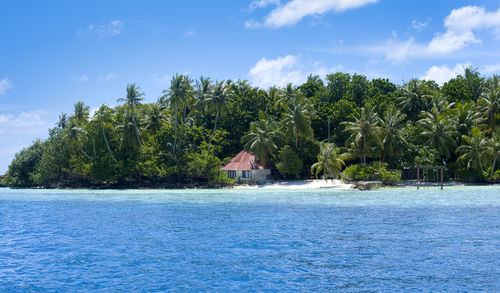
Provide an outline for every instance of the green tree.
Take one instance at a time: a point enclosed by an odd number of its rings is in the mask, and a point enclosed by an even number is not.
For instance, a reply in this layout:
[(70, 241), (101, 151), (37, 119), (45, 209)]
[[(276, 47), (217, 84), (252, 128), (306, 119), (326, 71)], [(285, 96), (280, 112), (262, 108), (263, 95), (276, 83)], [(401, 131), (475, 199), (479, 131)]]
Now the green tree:
[[(309, 139), (313, 137), (313, 130), (311, 126), (311, 119), (314, 114), (314, 110), (312, 106), (307, 99), (298, 93), (294, 93), (286, 99), (287, 100), (283, 103), (284, 111), (282, 114), (282, 125), (285, 130), (286, 134), (290, 137), (294, 137), (295, 141), (295, 147), (297, 150), (299, 141), (299, 137), (305, 139)], [(288, 95), (288, 91), (286, 94)]]
[(263, 119), (262, 119), (256, 122), (252, 122), (250, 126), (250, 131), (241, 139), (245, 149), (254, 153), (256, 158), (263, 166), (267, 166), (271, 158), (275, 157), (278, 146), (283, 142), (283, 134), (279, 130), (278, 123)]
[[(169, 89), (163, 91), (162, 101), (165, 101), (170, 109), (171, 109), (174, 120), (174, 141), (172, 147), (173, 152), (175, 157), (177, 157), (178, 130), (180, 125), (184, 127), (187, 116), (187, 109), (194, 93), (194, 90), (191, 85), (192, 81), (190, 80), (188, 76), (176, 74), (171, 80), (171, 84)], [(181, 123), (178, 121), (181, 120)], [(179, 120), (179, 116), (181, 117)]]
[(405, 121), (406, 115), (402, 113), (396, 107), (392, 106), (385, 111), (383, 118), (381, 121), (381, 126), (383, 133), (383, 137), (384, 155), (382, 161), (385, 161), (385, 158), (393, 158), (396, 151), (396, 147), (400, 145), (400, 143), (406, 143), (404, 136), (404, 130), (403, 126)]
[(36, 171), (43, 152), (43, 146), (41, 141), (37, 140), (29, 147), (22, 150), (14, 156), (15, 157), (8, 167), (7, 176), (5, 180), (3, 181), (7, 186), (12, 187), (20, 188), (21, 187), (32, 187), (36, 185)]
[(128, 84), (126, 90), (127, 94), (125, 98), (118, 99), (118, 101), (123, 101), (126, 103), (127, 109), (129, 113), (130, 118), (134, 127), (136, 138), (140, 146), (142, 146), (142, 142), (140, 137), (140, 133), (136, 119), (135, 113), (135, 109), (140, 103), (144, 99), (140, 97), (144, 95), (144, 93), (140, 92), (140, 88), (133, 84)]
[(374, 149), (377, 147), (382, 148), (382, 142), (380, 136), (381, 129), (380, 126), (380, 119), (376, 112), (374, 107), (362, 107), (360, 110), (355, 112), (353, 118), (354, 121), (346, 121), (342, 123), (345, 127), (345, 131), (351, 135), (346, 142), (346, 146), (347, 146), (354, 150), (354, 156), (359, 157), (364, 165), (366, 162), (366, 158), (374, 155)]
[(479, 172), (483, 172), (483, 162), (485, 154), (488, 152), (488, 142), (483, 133), (479, 128), (473, 128), (471, 136), (465, 136), (464, 140), (467, 144), (462, 145), (457, 148), (457, 152), (461, 154), (458, 160), (460, 162), (464, 162), (468, 169), (478, 170)]
[(328, 177), (335, 177), (340, 174), (345, 163), (339, 154), (339, 150), (334, 144), (322, 142), (320, 145), (320, 152), (317, 157), (318, 161), (311, 166), (311, 173), (315, 175), (318, 179), (319, 172), (323, 172), (323, 176), (326, 181)]
[(429, 112), (422, 112), (422, 118), (417, 122), (423, 129), (421, 136), (424, 140), (425, 144), (436, 149), (442, 157), (448, 159), (451, 155), (456, 146), (456, 142), (453, 138), (455, 132), (453, 124), (447, 115), (440, 114), (435, 107)]
[(217, 128), (217, 124), (220, 114), (223, 110), (227, 110), (230, 106), (234, 99), (234, 93), (231, 88), (231, 82), (227, 81), (223, 81), (219, 82), (216, 82), (210, 94), (206, 97), (205, 102), (208, 106), (215, 109), (216, 113), (213, 130), (209, 141), (208, 148), (209, 152), (212, 143), (213, 137)]
[(299, 173), (300, 175), (303, 165), (302, 161), (290, 146), (287, 145), (280, 150), (278, 156), (278, 161), (277, 168), (280, 174), (287, 178), (293, 177), (291, 178), (300, 179)]
[(106, 148), (114, 162), (116, 163), (118, 162), (110, 146), (107, 135), (108, 134), (105, 133), (113, 131), (114, 116), (113, 118), (114, 111), (110, 108), (105, 105), (101, 105), (101, 106), (97, 111), (95, 114), (95, 118), (102, 131), (102, 134), (104, 142), (105, 142)]
[(412, 79), (407, 83), (402, 86), (400, 90), (399, 100), (399, 104), (408, 116), (408, 117), (414, 121), (416, 120), (420, 112), (425, 109), (427, 102), (432, 96), (431, 92), (424, 81), (416, 79)]
[(493, 177), (494, 171), (495, 173), (496, 163), (497, 161), (500, 156), (500, 132), (496, 131), (492, 136), (489, 140), (488, 138), (486, 145), (487, 145), (488, 152), (493, 159), (491, 170), (490, 178)]
[(480, 103), (482, 106), (482, 111), (485, 115), (486, 120), (487, 119), (489, 127), (492, 129), (495, 129), (497, 125), (497, 117), (500, 113), (500, 77), (496, 75), (487, 81), (487, 85), (485, 90), (482, 94), (480, 99)]

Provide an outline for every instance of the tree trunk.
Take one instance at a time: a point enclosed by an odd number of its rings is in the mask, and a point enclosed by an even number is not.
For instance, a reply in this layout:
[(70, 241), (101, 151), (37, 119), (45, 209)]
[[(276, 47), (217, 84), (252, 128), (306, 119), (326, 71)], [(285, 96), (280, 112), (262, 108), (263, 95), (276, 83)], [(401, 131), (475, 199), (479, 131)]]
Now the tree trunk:
[(82, 153), (90, 160), (94, 159), (86, 153), (83, 149), (81, 145), (79, 143), (79, 147)]
[(211, 144), (216, 130), (216, 128), (218, 119), (220, 111), (220, 107), (218, 107), (217, 110), (214, 126), (211, 137), (210, 138), (208, 148), (209, 153), (210, 151)]
[(139, 131), (137, 127), (137, 126), (134, 115), (132, 115), (132, 119), (133, 121), (136, 134), (137, 139), (140, 147), (142, 147), (142, 143), (140, 138)]
[(117, 161), (110, 147), (106, 136), (105, 131), (103, 124), (101, 124), (102, 128), (103, 136), (106, 146), (111, 156), (115, 162), (116, 164), (117, 162)]
[(494, 160), (492, 166), (491, 175), (490, 173), (490, 178), (492, 178), (494, 173), (496, 163), (497, 157), (497, 156), (495, 153)]

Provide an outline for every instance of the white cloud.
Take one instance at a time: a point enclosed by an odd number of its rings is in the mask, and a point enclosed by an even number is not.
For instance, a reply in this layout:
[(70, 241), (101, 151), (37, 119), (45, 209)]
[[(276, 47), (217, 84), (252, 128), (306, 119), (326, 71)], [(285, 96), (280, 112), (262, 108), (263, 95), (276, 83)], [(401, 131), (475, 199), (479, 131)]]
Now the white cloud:
[(495, 64), (487, 65), (486, 65), (481, 68), (480, 72), (485, 74), (489, 74), (500, 73), (500, 63)]
[[(436, 34), (428, 43), (419, 43), (412, 37), (405, 41), (398, 40), (396, 35), (393, 34), (392, 38), (382, 46), (366, 48), (369, 51), (376, 53), (382, 53), (386, 55), (386, 59), (391, 61), (398, 62), (405, 61), (412, 58), (434, 58), (448, 56), (452, 53), (459, 51), (473, 44), (480, 44), (481, 40), (474, 32), (486, 29), (491, 29), (500, 36), (500, 9), (493, 12), (487, 12), (484, 7), (472, 6), (466, 6), (451, 11), (444, 21), (445, 32)], [(425, 27), (428, 23), (421, 23), (413, 21), (412, 26), (417, 29)]]
[(11, 89), (12, 87), (12, 85), (8, 78), (5, 78), (0, 80), (0, 95), (2, 95), (6, 94), (7, 90)]
[(249, 78), (253, 85), (264, 88), (268, 88), (272, 86), (282, 87), (289, 83), (298, 85), (306, 81), (309, 74), (318, 75), (323, 77), (328, 73), (337, 71), (342, 69), (342, 66), (338, 66), (330, 69), (323, 67), (318, 61), (310, 64), (303, 62), (300, 55), (287, 55), (287, 56), (274, 59), (269, 59), (263, 58), (252, 67), (249, 72)]
[(428, 49), (429, 53), (436, 53), (445, 54), (460, 50), (474, 43), (481, 43), (480, 39), (476, 37), (473, 31), (485, 29), (500, 29), (500, 9), (493, 12), (487, 12), (484, 7), (474, 6), (467, 6), (452, 10), (450, 14), (444, 19), (444, 25), (447, 29), (445, 33), (437, 35), (429, 44)]
[(412, 27), (419, 32), (423, 30), (427, 27), (431, 20), (432, 19), (430, 19), (425, 22), (420, 22), (416, 20), (413, 20), (412, 23)]
[(421, 79), (428, 80), (433, 80), (442, 85), (446, 82), (460, 74), (464, 74), (464, 69), (473, 65), (469, 62), (462, 64), (456, 64), (454, 68), (451, 69), (445, 65), (441, 66), (433, 66), (427, 70)]
[(255, 0), (251, 2), (249, 6), (250, 11), (252, 11), (258, 8), (267, 7), (265, 6), (272, 5), (278, 5), (280, 4), (280, 0)]
[(112, 36), (117, 35), (121, 33), (124, 25), (124, 22), (121, 20), (114, 20), (106, 24), (100, 25), (90, 24), (85, 31), (79, 31), (78, 34), (81, 34), (85, 32), (95, 34), (97, 34), (101, 39), (107, 36)]
[[(300, 21), (303, 18), (307, 16), (321, 15), (331, 11), (342, 12), (346, 10), (356, 8), (379, 1), (377, 0), (292, 0), (284, 4), (279, 6), (270, 12), (266, 17), (263, 23), (261, 23), (254, 21), (247, 21), (245, 24), (246, 27), (258, 27), (262, 25), (269, 27), (276, 28), (293, 25)], [(265, 4), (270, 1), (257, 1), (257, 3), (261, 2)]]
[(117, 78), (117, 74), (113, 72), (111, 72), (107, 74), (104, 79), (107, 81), (113, 80)]
[(51, 125), (41, 117), (47, 113), (43, 110), (38, 110), (36, 111), (31, 111), (23, 112), (18, 115), (10, 114), (0, 114), (0, 129), (2, 129), (3, 133), (11, 132), (16, 133), (22, 132), (39, 131), (39, 127), (43, 126), (45, 128)]
[(85, 75), (73, 77), (73, 81), (74, 80), (78, 82), (87, 82), (89, 81), (89, 77), (88, 76), (84, 74)]

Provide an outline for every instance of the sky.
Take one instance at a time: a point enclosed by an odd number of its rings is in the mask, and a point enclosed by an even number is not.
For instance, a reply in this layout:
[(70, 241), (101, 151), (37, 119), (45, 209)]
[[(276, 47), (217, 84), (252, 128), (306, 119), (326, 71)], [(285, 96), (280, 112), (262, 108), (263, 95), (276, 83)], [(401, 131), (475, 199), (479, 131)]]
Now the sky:
[(0, 0), (0, 174), (4, 174), (15, 154), (38, 138), (45, 139), (61, 113), (72, 113), (74, 103), (81, 100), (95, 110), (100, 104), (117, 105), (117, 99), (124, 97), (127, 84), (136, 83), (144, 93), (147, 102), (154, 102), (169, 85), (170, 78), (177, 73), (187, 74), (194, 79), (203, 75), (214, 80), (237, 79), (248, 80), (252, 85), (266, 88), (272, 85), (282, 86), (289, 82), (299, 85), (311, 74), (321, 76), (338, 71), (365, 75), (369, 78), (387, 78), (399, 85), (413, 78), (433, 79), (441, 84), (461, 73), (465, 67), (472, 66), (485, 76), (500, 74), (500, 5), (497, 0), (470, 1), (454, 0), (247, 0), (222, 1), (192, 0), (175, 1), (163, 0), (129, 1), (125, 0), (46, 1)]

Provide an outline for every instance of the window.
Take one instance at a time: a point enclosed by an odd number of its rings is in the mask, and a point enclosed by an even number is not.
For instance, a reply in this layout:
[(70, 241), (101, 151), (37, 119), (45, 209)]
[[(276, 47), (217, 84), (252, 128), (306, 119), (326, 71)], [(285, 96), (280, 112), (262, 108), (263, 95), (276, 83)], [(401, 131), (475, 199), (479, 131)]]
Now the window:
[(234, 170), (229, 170), (231, 171), (227, 171), (228, 177), (231, 178), (235, 178), (236, 176), (236, 171)]
[(252, 178), (252, 171), (242, 171), (242, 178)]

